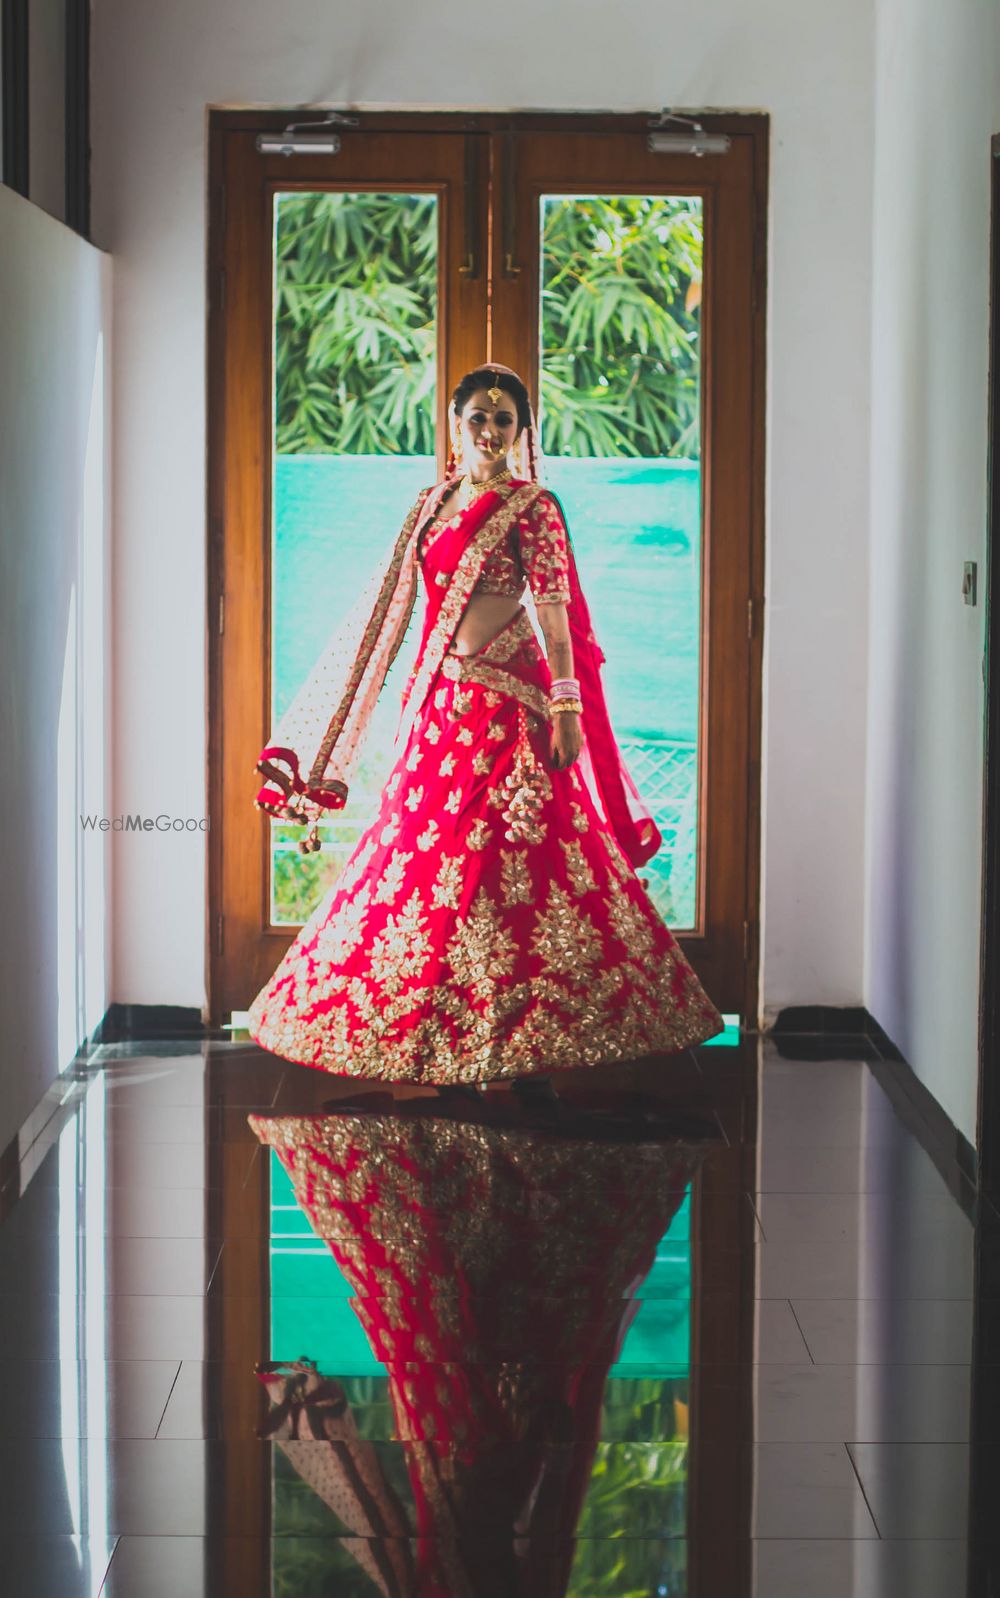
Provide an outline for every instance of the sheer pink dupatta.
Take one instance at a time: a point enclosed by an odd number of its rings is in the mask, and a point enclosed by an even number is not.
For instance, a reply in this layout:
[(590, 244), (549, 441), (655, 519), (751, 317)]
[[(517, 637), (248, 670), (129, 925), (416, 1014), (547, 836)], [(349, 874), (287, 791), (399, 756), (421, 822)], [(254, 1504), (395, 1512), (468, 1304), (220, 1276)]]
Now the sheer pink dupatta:
[(338, 625), (303, 685), (275, 726), (254, 767), (267, 781), (254, 798), (256, 807), (278, 818), (314, 824), (329, 812), (344, 808), (349, 784), (378, 695), (406, 631), (417, 595), (416, 541), (424, 518), (441, 491), (422, 492), (395, 540), (387, 560), (357, 600), (345, 622)]

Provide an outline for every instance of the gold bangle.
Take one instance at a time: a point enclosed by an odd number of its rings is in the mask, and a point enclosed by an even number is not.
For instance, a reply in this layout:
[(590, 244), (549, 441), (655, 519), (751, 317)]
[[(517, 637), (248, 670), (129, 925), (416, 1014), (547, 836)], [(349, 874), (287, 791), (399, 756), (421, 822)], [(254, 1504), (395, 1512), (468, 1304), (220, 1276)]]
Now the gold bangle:
[(553, 715), (573, 713), (579, 715), (583, 713), (583, 704), (578, 700), (562, 699), (550, 703), (550, 710)]

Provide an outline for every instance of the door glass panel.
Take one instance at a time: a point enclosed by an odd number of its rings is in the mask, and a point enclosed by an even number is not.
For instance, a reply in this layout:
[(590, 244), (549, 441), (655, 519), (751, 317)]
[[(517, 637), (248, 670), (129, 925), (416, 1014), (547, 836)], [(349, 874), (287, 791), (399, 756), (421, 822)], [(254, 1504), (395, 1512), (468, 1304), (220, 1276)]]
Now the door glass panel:
[[(423, 193), (301, 192), (277, 193), (274, 206), (272, 515), (271, 724), (282, 714), (394, 538), (418, 490), (434, 481), (438, 304), (438, 197)], [(388, 773), (406, 663), (400, 654), (382, 694), (345, 809), (321, 829), (322, 851), (304, 856), (298, 848), (304, 827), (271, 822), (270, 881), (271, 922), (292, 925), (303, 922), (336, 877), (372, 814)]]
[(623, 195), (541, 197), (540, 419), (546, 478), (565, 508), (598, 638), (607, 656), (605, 683), (612, 718), (626, 761), (663, 834), (663, 846), (642, 871), (656, 905), (673, 928), (695, 928), (698, 901), (700, 658), (702, 580), (700, 411), (703, 208), (699, 197)]

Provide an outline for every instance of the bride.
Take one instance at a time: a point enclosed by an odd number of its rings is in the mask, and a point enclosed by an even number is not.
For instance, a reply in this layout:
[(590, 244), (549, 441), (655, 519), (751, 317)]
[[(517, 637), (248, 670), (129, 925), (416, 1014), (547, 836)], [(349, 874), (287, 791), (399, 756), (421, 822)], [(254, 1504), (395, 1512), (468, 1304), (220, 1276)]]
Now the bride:
[[(537, 479), (538, 435), (526, 386), (511, 369), (492, 363), (463, 377), (449, 407), (454, 451), (444, 481), (420, 493), (376, 582), (326, 649), (258, 759), (257, 769), (267, 780), (254, 802), (268, 814), (314, 824), (303, 848), (319, 848), (318, 820), (344, 805), (362, 738), (422, 586), (426, 602), (418, 655), (404, 693), (396, 763), (384, 789), (378, 816), (249, 1009), (250, 1036), (271, 1053), (333, 1073), (432, 1084), (483, 1082), (684, 1049), (721, 1031), (724, 1023), (635, 874), (662, 840), (622, 761), (609, 721), (600, 675), (601, 663), (561, 507)], [(521, 602), (527, 584), (536, 606), (545, 652)]]

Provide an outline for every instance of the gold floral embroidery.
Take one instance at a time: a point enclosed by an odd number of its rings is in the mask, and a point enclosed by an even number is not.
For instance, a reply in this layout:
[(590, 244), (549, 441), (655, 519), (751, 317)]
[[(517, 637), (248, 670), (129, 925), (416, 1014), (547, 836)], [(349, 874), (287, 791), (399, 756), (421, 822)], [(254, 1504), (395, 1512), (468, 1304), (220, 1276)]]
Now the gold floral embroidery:
[(617, 841), (607, 828), (601, 827), (598, 831), (599, 836), (605, 848), (609, 866), (622, 885), (626, 884), (632, 880), (634, 874)]
[(387, 846), (392, 843), (399, 830), (399, 822), (398, 818), (391, 818), (382, 831), (380, 835), (380, 841), (383, 846)]
[(536, 602), (569, 602), (568, 540), (566, 527), (558, 502), (546, 489), (528, 509), (519, 526), (520, 559)]
[(471, 728), (467, 727), (461, 727), (456, 734), (456, 742), (463, 745), (468, 746), (472, 744), (473, 740), (473, 734)]
[(444, 810), (450, 814), (455, 815), (460, 808), (462, 799), (461, 789), (455, 788), (449, 795), (444, 805)]
[(423, 752), (418, 745), (414, 745), (410, 751), (406, 759), (406, 769), (411, 772), (415, 771), (420, 762), (423, 757)]
[(510, 974), (514, 967), (516, 948), (513, 935), (501, 922), (497, 911), (485, 889), (481, 887), (477, 893), (469, 914), (459, 922), (445, 952), (445, 959), (452, 969), (456, 982), (479, 999), (488, 997), (493, 984)]
[(428, 742), (435, 746), (439, 742), (441, 735), (441, 727), (435, 723), (429, 723), (426, 729), (425, 735)]
[(443, 709), (447, 703), (448, 695), (448, 689), (445, 687), (440, 687), (434, 695), (434, 704), (436, 708)]
[[(493, 1080), (564, 1066), (581, 1066), (679, 1050), (716, 1035), (723, 1027), (722, 1017), (701, 988), (696, 975), (676, 948), (659, 951), (648, 969), (640, 972), (631, 961), (590, 970), (586, 983), (571, 988), (565, 979), (544, 975), (527, 984), (500, 980), (482, 1009), (472, 1009), (451, 986), (413, 988), (395, 998), (370, 992), (364, 980), (353, 979), (345, 985), (356, 1020), (345, 1002), (308, 1017), (288, 1011), (286, 992), (297, 960), (280, 965), (271, 983), (254, 999), (248, 1015), (253, 1035), (263, 1046), (284, 1057), (348, 1076), (431, 1082)], [(422, 1016), (403, 1033), (393, 1031), (400, 1017), (412, 1017), (418, 1010)], [(623, 1003), (615, 998), (625, 982), (636, 986)]]
[(484, 818), (480, 818), (473, 823), (466, 836), (466, 842), (468, 847), (476, 851), (484, 849), (490, 837), (490, 830), (488, 821)]
[(532, 880), (527, 857), (522, 851), (503, 851), (501, 858), (501, 888), (505, 905), (512, 906), (519, 903), (531, 904), (534, 899)]
[(399, 914), (388, 916), (384, 929), (372, 942), (370, 953), (372, 977), (390, 997), (398, 994), (404, 983), (418, 977), (426, 962), (430, 948), (430, 940), (425, 927), (419, 889), (416, 888)]
[(466, 715), (472, 706), (472, 694), (456, 689), (454, 693), (450, 710), (451, 718), (457, 720)]
[(442, 776), (449, 777), (453, 774), (456, 768), (456, 761), (454, 755), (450, 754), (441, 759), (439, 770)]
[(492, 768), (493, 758), (489, 753), (484, 750), (479, 750), (473, 757), (472, 766), (474, 774), (478, 776), (483, 776), (488, 774)]
[(413, 858), (412, 852), (395, 851), (391, 855), (375, 890), (374, 903), (392, 903), (399, 895), (406, 869)]
[(317, 934), (316, 951), (320, 958), (335, 964), (342, 962), (361, 942), (369, 905), (371, 889), (369, 884), (365, 884), (346, 900), (330, 921)]
[(572, 816), (572, 824), (578, 833), (586, 833), (589, 829), (589, 820), (583, 808), (579, 803), (574, 802), (571, 804)]
[(471, 657), (465, 673), (466, 680), (503, 691), (507, 697), (513, 698), (547, 722), (551, 717), (548, 697), (537, 685), (524, 681), (513, 674), (476, 657)]
[(530, 644), (533, 653), (538, 651), (537, 636), (525, 611), (516, 613), (515, 619), (475, 654), (460, 656), (446, 655), (442, 664), (442, 674), (452, 681), (476, 683), (486, 689), (485, 700), (490, 709), (495, 708), (506, 698), (515, 698), (543, 720), (551, 720), (548, 696), (538, 685), (524, 680), (502, 666)]
[(463, 878), (462, 856), (445, 856), (441, 862), (437, 878), (431, 889), (431, 905), (433, 909), (444, 908), (457, 909)]
[(507, 730), (502, 722), (494, 720), (489, 723), (487, 730), (487, 736), (490, 740), (497, 741), (502, 741), (507, 735)]
[(567, 871), (574, 894), (579, 897), (595, 890), (597, 885), (592, 871), (583, 854), (582, 847), (577, 839), (560, 841), (565, 856)]
[(414, 813), (419, 808), (423, 801), (424, 797), (424, 789), (421, 785), (410, 790), (404, 802), (407, 809)]
[(386, 786), (385, 795), (390, 799), (395, 797), (402, 779), (402, 771), (397, 769), (392, 775)]
[(588, 969), (601, 958), (602, 940), (591, 919), (572, 903), (566, 891), (552, 883), (544, 910), (538, 911), (532, 938), (532, 948), (547, 971), (560, 975), (575, 975), (585, 980)]
[(523, 592), (526, 577), (530, 583), (535, 602), (568, 602), (568, 535), (555, 497), (543, 492), (520, 519), (510, 539), (489, 553), (473, 591), (517, 597)]
[(609, 903), (609, 916), (614, 933), (625, 945), (631, 954), (642, 960), (648, 959), (652, 951), (652, 935), (647, 912), (644, 914), (642, 909), (633, 903), (625, 889), (616, 881), (609, 879), (610, 896)]
[(418, 836), (417, 845), (420, 850), (425, 852), (433, 848), (439, 839), (439, 825), (436, 819), (432, 819), (423, 833)]

